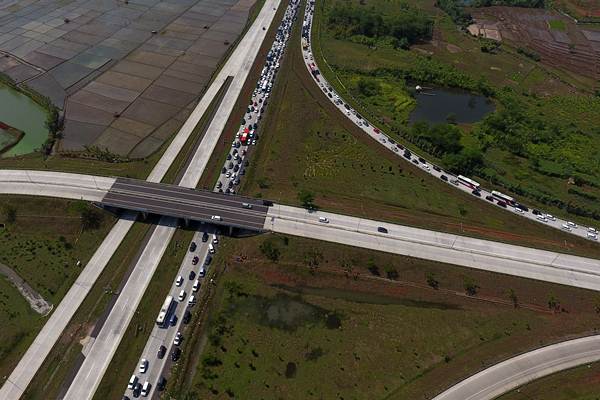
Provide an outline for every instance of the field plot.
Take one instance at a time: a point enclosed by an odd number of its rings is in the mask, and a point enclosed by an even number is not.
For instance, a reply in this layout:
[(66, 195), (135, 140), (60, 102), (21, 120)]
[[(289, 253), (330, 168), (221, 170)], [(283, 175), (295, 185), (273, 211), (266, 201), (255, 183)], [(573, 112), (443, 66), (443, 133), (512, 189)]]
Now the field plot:
[(501, 38), (518, 47), (528, 48), (539, 54), (542, 63), (551, 67), (563, 70), (573, 74), (573, 76), (581, 75), (596, 81), (600, 76), (600, 32), (576, 25), (573, 21), (554, 11), (533, 8), (527, 9), (508, 7), (486, 7), (472, 9), (472, 14), (475, 20), (489, 20), (497, 21), (497, 25)]
[[(295, 399), (320, 398), (335, 399), (346, 398), (429, 399), (456, 380), (509, 355), (546, 343), (586, 332), (595, 325), (594, 293), (465, 269), (310, 240), (278, 235), (263, 236), (242, 240), (227, 240), (220, 250), (219, 262), (224, 265), (224, 273), (219, 278), (213, 313), (206, 336), (206, 343), (188, 390), (188, 398), (278, 398)], [(564, 300), (565, 312), (550, 312), (546, 303), (553, 296)], [(465, 286), (477, 285), (476, 296), (465, 295)], [(519, 304), (516, 309), (513, 303), (516, 297)]]
[(219, 62), (244, 28), (254, 0), (186, 0), (171, 3), (157, 2), (63, 2), (59, 1), (16, 3), (0, 8), (0, 49), (8, 54), (0, 63), (0, 70), (19, 83), (23, 83), (49, 98), (66, 112), (64, 136), (60, 149), (64, 151), (79, 151), (90, 145), (123, 156), (142, 158), (152, 154), (180, 127), (209, 81)]

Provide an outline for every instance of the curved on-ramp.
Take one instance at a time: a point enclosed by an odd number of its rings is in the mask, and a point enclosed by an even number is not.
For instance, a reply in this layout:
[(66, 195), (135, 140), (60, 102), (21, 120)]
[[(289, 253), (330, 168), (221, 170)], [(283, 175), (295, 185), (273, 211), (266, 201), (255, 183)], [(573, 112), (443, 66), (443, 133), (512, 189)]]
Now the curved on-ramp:
[(600, 360), (600, 335), (572, 340), (544, 347), (509, 359), (484, 370), (462, 381), (435, 397), (434, 400), (492, 400), (507, 392), (532, 381), (557, 372)]

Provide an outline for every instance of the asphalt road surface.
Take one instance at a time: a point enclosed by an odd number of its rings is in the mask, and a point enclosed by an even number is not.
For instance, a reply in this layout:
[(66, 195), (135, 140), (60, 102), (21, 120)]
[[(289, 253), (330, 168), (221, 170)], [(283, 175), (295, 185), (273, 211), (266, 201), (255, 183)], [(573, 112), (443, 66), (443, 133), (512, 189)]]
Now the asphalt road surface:
[(593, 227), (579, 226), (569, 221), (552, 216), (541, 211), (528, 208), (525, 210), (506, 203), (493, 196), (492, 191), (479, 186), (479, 190), (473, 192), (473, 187), (460, 181), (458, 177), (429, 162), (423, 157), (411, 151), (407, 152), (404, 146), (396, 142), (364, 118), (342, 99), (319, 71), (319, 67), (313, 57), (311, 35), (314, 10), (314, 2), (306, 6), (304, 21), (303, 39), (307, 42), (308, 46), (302, 49), (306, 67), (314, 82), (320, 87), (324, 94), (334, 105), (343, 114), (355, 124), (366, 134), (404, 161), (408, 162), (437, 178), (442, 179), (448, 184), (471, 195), (476, 196), (481, 200), (500, 207), (504, 203), (503, 209), (507, 211), (528, 219), (551, 227), (556, 229), (560, 229), (574, 235), (596, 241), (598, 240), (598, 231)]
[(509, 359), (484, 370), (458, 383), (434, 398), (434, 400), (492, 400), (505, 393), (529, 382), (560, 371), (600, 360), (600, 335), (572, 340), (541, 348)]
[[(339, 243), (365, 248), (495, 272), (600, 291), (600, 260), (512, 245), (381, 222), (325, 212), (310, 212), (304, 209), (280, 205), (275, 205), (269, 209), (265, 230)], [(319, 222), (320, 217), (326, 218), (328, 222)], [(385, 229), (388, 233), (378, 232), (380, 227)]]
[[(268, 207), (260, 200), (238, 196), (229, 196), (224, 194), (201, 190), (192, 190), (177, 185), (158, 184), (132, 179), (118, 178), (107, 194), (102, 200), (102, 204), (116, 207), (168, 216), (237, 227), (262, 231)], [(212, 216), (219, 216), (221, 220), (212, 220)], [(243, 204), (247, 204), (250, 208), (245, 208)]]

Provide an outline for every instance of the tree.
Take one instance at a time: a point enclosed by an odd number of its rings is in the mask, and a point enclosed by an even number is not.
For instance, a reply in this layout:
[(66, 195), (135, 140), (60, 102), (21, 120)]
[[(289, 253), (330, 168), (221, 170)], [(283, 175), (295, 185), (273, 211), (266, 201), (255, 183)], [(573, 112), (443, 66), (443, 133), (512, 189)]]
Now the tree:
[(471, 296), (475, 296), (479, 290), (479, 286), (470, 278), (466, 278), (464, 282), (464, 288), (467, 295)]
[(305, 253), (304, 256), (304, 261), (305, 263), (309, 268), (312, 274), (314, 272), (320, 263), (323, 259), (323, 257), (322, 253), (318, 250), (313, 248)]
[(266, 240), (261, 244), (259, 248), (264, 255), (270, 260), (274, 262), (278, 261), (280, 255), (280, 251), (278, 247), (270, 240)]
[(554, 311), (558, 311), (560, 308), (560, 302), (554, 295), (550, 295), (548, 302), (548, 308)]
[(439, 281), (436, 279), (434, 274), (432, 273), (427, 273), (426, 276), (426, 280), (428, 285), (436, 290), (439, 289)]
[(102, 214), (95, 209), (88, 205), (82, 210), (81, 210), (80, 214), (82, 225), (83, 230), (94, 229), (99, 228), (102, 220)]
[(518, 307), (518, 298), (514, 290), (513, 288), (509, 289), (509, 298), (512, 302), (515, 309), (516, 308)]
[(309, 209), (313, 209), (315, 208), (314, 199), (314, 194), (307, 190), (303, 189), (298, 192), (298, 198), (299, 200), (302, 204), (304, 208)]
[(6, 223), (13, 224), (16, 220), (17, 214), (16, 209), (13, 205), (6, 204), (2, 206), (2, 215)]

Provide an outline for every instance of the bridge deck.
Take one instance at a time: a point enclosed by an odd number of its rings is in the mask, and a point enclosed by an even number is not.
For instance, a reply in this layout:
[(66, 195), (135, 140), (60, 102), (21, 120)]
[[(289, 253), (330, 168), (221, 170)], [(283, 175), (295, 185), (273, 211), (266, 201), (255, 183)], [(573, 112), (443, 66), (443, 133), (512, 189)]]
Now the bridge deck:
[[(169, 184), (155, 183), (125, 178), (117, 178), (115, 182), (100, 203), (103, 205), (162, 215), (247, 229), (258, 230), (263, 229), (268, 208), (261, 200), (234, 195), (229, 195), (202, 190), (197, 190)], [(251, 209), (242, 207), (243, 202), (253, 205)], [(211, 219), (212, 216), (221, 216), (221, 221)]]

